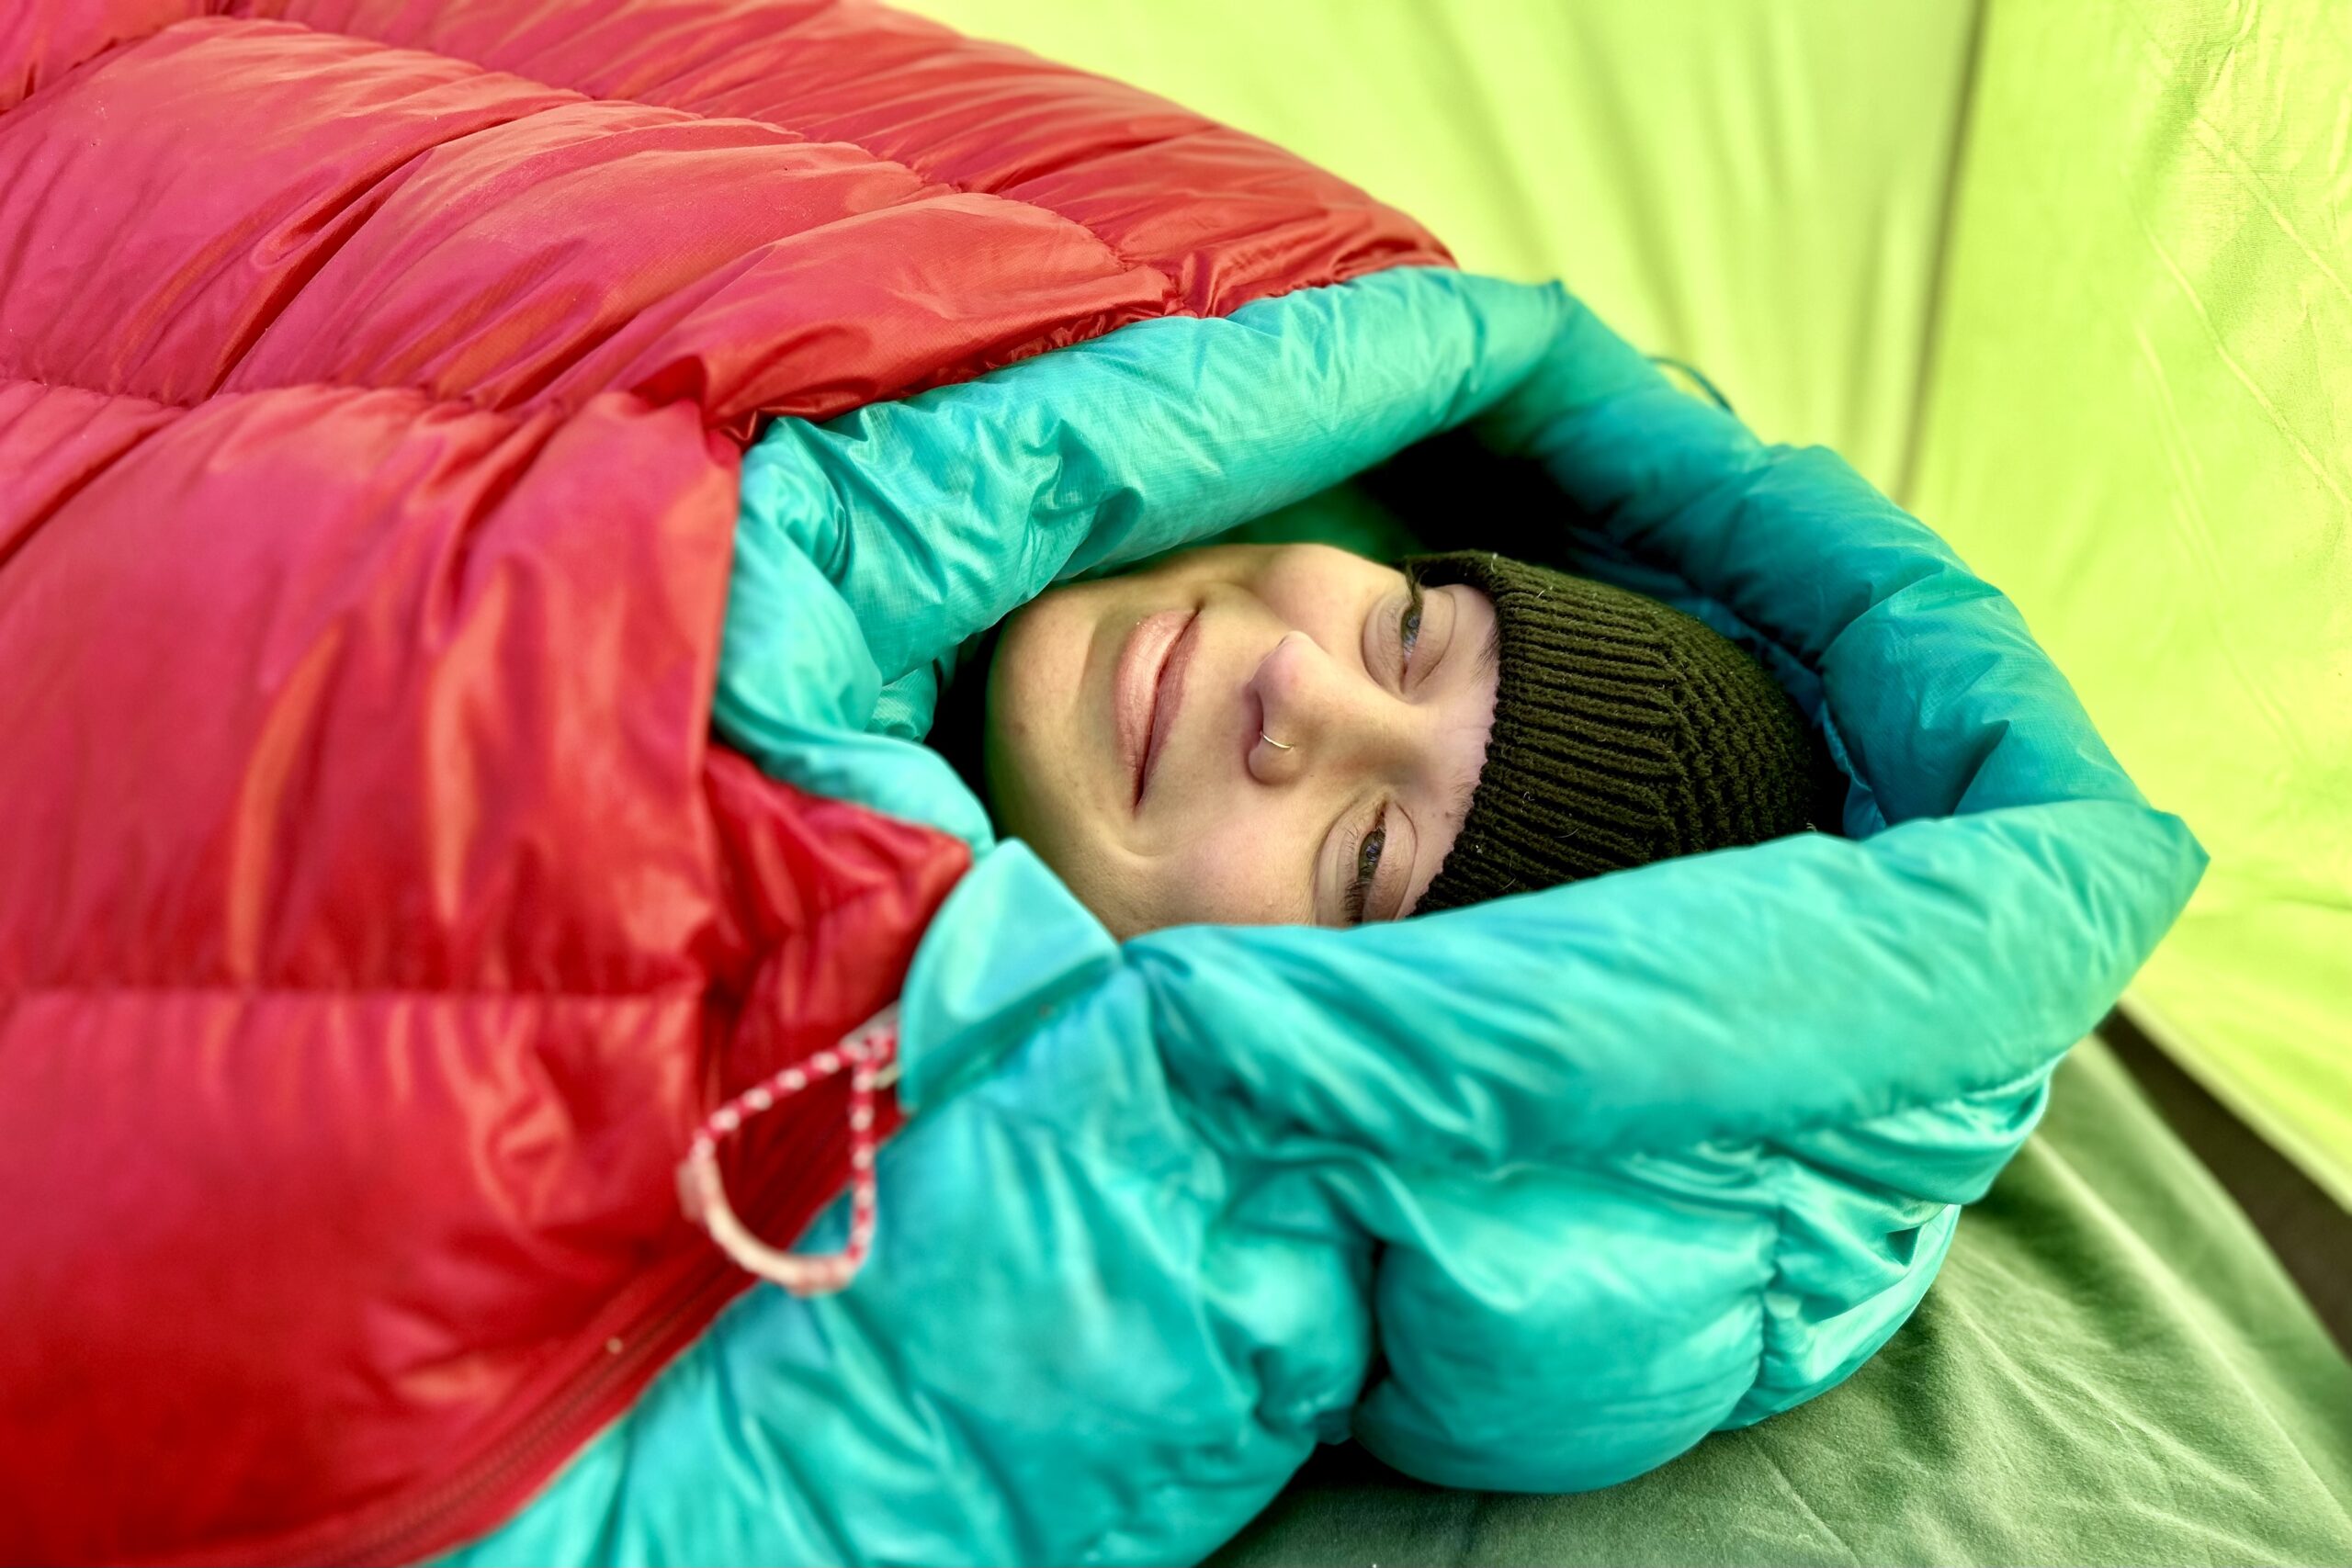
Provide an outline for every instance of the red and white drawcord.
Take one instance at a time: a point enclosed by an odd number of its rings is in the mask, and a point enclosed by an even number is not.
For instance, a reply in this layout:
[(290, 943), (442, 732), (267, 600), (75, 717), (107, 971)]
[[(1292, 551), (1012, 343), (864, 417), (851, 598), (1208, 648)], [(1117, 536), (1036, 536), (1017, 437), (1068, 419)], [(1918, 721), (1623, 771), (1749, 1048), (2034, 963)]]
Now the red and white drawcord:
[[(870, 1250), (876, 1217), (874, 1092), (898, 1078), (898, 1005), (894, 1003), (831, 1048), (784, 1069), (741, 1092), (711, 1112), (694, 1137), (677, 1172), (684, 1210), (740, 1267), (801, 1297), (840, 1292), (855, 1276)], [(848, 1240), (842, 1251), (828, 1255), (799, 1254), (771, 1247), (744, 1225), (728, 1201), (718, 1160), (718, 1148), (752, 1117), (845, 1069), (851, 1074), (849, 1112), (852, 1211)]]

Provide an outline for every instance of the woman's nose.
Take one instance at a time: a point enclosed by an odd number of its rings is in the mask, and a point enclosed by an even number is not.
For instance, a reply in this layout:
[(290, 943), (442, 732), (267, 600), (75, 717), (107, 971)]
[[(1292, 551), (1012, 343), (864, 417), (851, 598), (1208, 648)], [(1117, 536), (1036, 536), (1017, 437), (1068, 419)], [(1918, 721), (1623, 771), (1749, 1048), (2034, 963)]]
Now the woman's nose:
[(1261, 784), (1281, 784), (1316, 772), (1380, 766), (1385, 753), (1400, 750), (1405, 739), (1394, 719), (1374, 711), (1367, 684), (1359, 675), (1354, 683), (1367, 691), (1352, 690), (1346, 671), (1304, 631), (1287, 631), (1259, 664), (1247, 692), (1258, 705), (1260, 733), (1247, 753), (1250, 771)]
[(1287, 630), (1261, 660), (1251, 677), (1244, 699), (1255, 701), (1260, 734), (1248, 751), (1249, 769), (1261, 784), (1278, 784), (1297, 777), (1316, 750), (1317, 726), (1310, 721), (1316, 705), (1310, 694), (1321, 651), (1304, 632)]

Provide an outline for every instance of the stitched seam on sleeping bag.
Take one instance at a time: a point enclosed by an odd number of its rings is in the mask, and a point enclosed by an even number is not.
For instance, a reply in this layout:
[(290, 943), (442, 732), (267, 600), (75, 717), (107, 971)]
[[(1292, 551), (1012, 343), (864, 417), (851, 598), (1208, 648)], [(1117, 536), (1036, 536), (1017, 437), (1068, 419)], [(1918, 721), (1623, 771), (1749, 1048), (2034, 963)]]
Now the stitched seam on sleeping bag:
[[(164, 22), (150, 30), (104, 42), (94, 51), (76, 60), (58, 65), (13, 103), (0, 109), (0, 116), (14, 112), (61, 84), (95, 66), (120, 51), (144, 42), (173, 28), (213, 13), (207, 12), (197, 17), (183, 17)], [(36, 63), (28, 60), (26, 69), (32, 69)], [(208, 0), (208, 4), (219, 4), (221, 0)]]
[[(1895, 1119), (1917, 1111), (1939, 1111), (1969, 1101), (2023, 1089), (2052, 1072), (2064, 1051), (2057, 1050), (2045, 1064), (1982, 1082), (1970, 1082), (1947, 1091), (1933, 1091), (1925, 1095), (1905, 1095), (1883, 1108), (1847, 1110), (1815, 1119), (1796, 1119), (1773, 1128), (1766, 1137), (1770, 1139), (1798, 1137), (1831, 1130), (1866, 1131), (1882, 1122)], [(1679, 1139), (1671, 1143), (1611, 1145), (1610, 1154), (1661, 1154), (1690, 1146)], [(2072, 1038), (2064, 1049), (2072, 1049)]]
[(111, 393), (19, 378), (0, 378), (0, 388), (16, 385), (97, 396), (105, 400), (135, 402), (158, 411), (170, 410), (173, 416), (150, 426), (71, 482), (56, 489), (0, 548), (0, 571), (5, 571), (15, 557), (85, 490), (114, 471), (117, 466), (175, 423), (178, 416), (190, 411), (188, 406), (163, 402), (130, 393)]
[(800, 129), (759, 117), (710, 115), (691, 107), (639, 96), (607, 96), (540, 76), (508, 70), (440, 50), (420, 48), (368, 33), (317, 28), (287, 17), (258, 18), (226, 11), (214, 15), (239, 23), (276, 24), (353, 39), (386, 50), (451, 61), (484, 74), (505, 75), (554, 90), (575, 93), (584, 101), (630, 105), (678, 113), (704, 122), (722, 122), (732, 119), (765, 127), (813, 145), (832, 144), (853, 148), (876, 164), (898, 169), (942, 189), (1030, 208), (1087, 235), (1125, 271), (1146, 271), (1159, 278), (1172, 314), (1182, 314), (1182, 295), (1173, 278), (1158, 266), (1128, 255), (1091, 226), (1041, 202), (986, 189), (932, 175), (910, 163), (885, 155), (865, 143), (848, 137), (831, 136), (820, 141)]
[(183, 414), (233, 405), (241, 401), (309, 391), (346, 393), (354, 397), (391, 395), (413, 400), (418, 416), (440, 410), (454, 410), (503, 421), (515, 429), (547, 418), (559, 421), (574, 416), (594, 397), (625, 397), (649, 411), (671, 406), (654, 402), (631, 389), (604, 388), (578, 406), (546, 404), (517, 408), (497, 406), (469, 395), (452, 395), (408, 383), (376, 383), (310, 380), (275, 384), (216, 392), (191, 401), (160, 400), (69, 380), (11, 376), (6, 380), (108, 399), (129, 399)]
[(255, 1005), (272, 1000), (438, 1001), (465, 1005), (496, 1003), (605, 1004), (735, 992), (723, 974), (664, 980), (639, 989), (595, 991), (573, 987), (498, 990), (472, 984), (435, 989), (420, 987), (301, 985), (269, 980), (243, 982), (40, 982), (9, 985), (13, 996), (25, 1002), (46, 998), (122, 997), (128, 998), (186, 997), (224, 998)]
[[(1160, 276), (1170, 299), (1182, 299), (1173, 279), (1154, 265), (1128, 254), (1088, 224), (1042, 202), (970, 185), (924, 169), (907, 160), (888, 157), (863, 142), (844, 137), (828, 137), (830, 143), (853, 147), (876, 162), (905, 169), (919, 178), (962, 193), (1008, 201), (1035, 209), (1087, 233), (1126, 269), (1151, 272)], [(1091, 149), (1072, 158), (1041, 168), (1024, 169), (1018, 184), (1076, 167), (1092, 154)], [(667, 104), (658, 104), (650, 98), (633, 97), (627, 100), (701, 116), (701, 111)], [(754, 117), (741, 117), (808, 139), (807, 131)], [(967, 34), (955, 33), (946, 41), (948, 48), (939, 52), (952, 52), (956, 46), (973, 41)], [(1216, 123), (1205, 120), (1179, 133), (1188, 135)], [(1158, 138), (1136, 146), (1158, 146), (1174, 138)], [(699, 69), (713, 69), (718, 61), (702, 62)], [(668, 85), (668, 80), (650, 85), (653, 91)], [(1123, 152), (1135, 150), (1132, 146), (1119, 149)]]
[[(1130, 258), (1088, 226), (1044, 205), (936, 178), (905, 163), (882, 157), (860, 142), (839, 138), (819, 143), (794, 128), (751, 117), (715, 117), (689, 108), (635, 98), (605, 97), (437, 51), (418, 49), (367, 35), (315, 28), (296, 21), (205, 17), (183, 19), (133, 42), (142, 42), (177, 28), (220, 21), (232, 25), (294, 29), (321, 37), (347, 38), (376, 51), (448, 61), (483, 76), (504, 76), (557, 92), (574, 94), (576, 101), (650, 108), (695, 123), (739, 123), (758, 126), (811, 146), (831, 144), (850, 147), (877, 165), (898, 169), (931, 187), (890, 207), (909, 208), (944, 191), (1038, 210), (1065, 227), (1087, 235), (1124, 272), (1145, 272), (1159, 281), (1163, 316), (1190, 315), (1172, 279), (1160, 269)], [(546, 409), (568, 414), (594, 397), (611, 391), (631, 392), (651, 406), (660, 406), (626, 388), (607, 385), (585, 389), (575, 397), (549, 398), (535, 392), (518, 400), (492, 400), (476, 393), (453, 394), (408, 381), (367, 382), (318, 379), (213, 389), (189, 400), (161, 400), (143, 393), (45, 377), (14, 377), (34, 384), (77, 389), (99, 395), (139, 397), (160, 407), (196, 408), (213, 398), (304, 387), (413, 390), (440, 403), (489, 412), (525, 415)], [(933, 368), (880, 401), (971, 378), (1033, 355), (1062, 333), (1082, 330), (1102, 312), (1091, 311), (1080, 318), (1057, 322), (1013, 343), (970, 354)], [(333, 256), (318, 257), (307, 276), (293, 283), (279, 310), (254, 326), (241, 351), (232, 357), (223, 376), (235, 376), (246, 351), (267, 335), (287, 303), (303, 292)], [(420, 149), (352, 198), (364, 201), (401, 178), (434, 152), (467, 140), (460, 137)], [(658, 309), (675, 294), (699, 287), (730, 267), (740, 267), (758, 252), (744, 252), (684, 283), (669, 294), (645, 302), (631, 319)], [(731, 423), (741, 415), (718, 419), (700, 401), (707, 427)], [(595, 353), (604, 339), (581, 344), (571, 362)], [(545, 110), (534, 110), (496, 124), (520, 123)], [(1077, 341), (1090, 341), (1117, 328), (1097, 328)], [(546, 379), (561, 375), (566, 367), (558, 367)], [(749, 431), (737, 443), (748, 446)], [(361, 231), (355, 227), (345, 242)]]
[[(1783, 1259), (1790, 1245), (1788, 1194), (1798, 1169), (1815, 1163), (1779, 1145), (1776, 1138), (1834, 1127), (1867, 1130), (1874, 1123), (1919, 1109), (1940, 1109), (1987, 1097), (2021, 1091), (2055, 1070), (2055, 1062), (1951, 1095), (1910, 1101), (1891, 1111), (1857, 1117), (1840, 1117), (1783, 1130), (1772, 1139), (1752, 1144), (1760, 1173), (1769, 1167), (1768, 1188), (1771, 1197), (1775, 1226), (1768, 1276), (1757, 1292), (1759, 1338), (1756, 1369), (1747, 1398), (1759, 1389), (1802, 1386), (1769, 1382), (1766, 1375), (1777, 1354), (1784, 1365), (1789, 1356), (1786, 1329), (1777, 1330), (1770, 1299), (1776, 1291), (1795, 1295), (1784, 1283), (1786, 1273)], [(1940, 1198), (1922, 1198), (1917, 1201), (1936, 1205), (1937, 1213), (1919, 1223), (1925, 1225), (1962, 1204)], [(1990, 1162), (1997, 1171), (2017, 1151), (2015, 1146)], [(1832, 1180), (1848, 1179), (1833, 1168), (1823, 1173)], [(1859, 1304), (1857, 1300), (1842, 1303), (1847, 1311)]]
[[(471, 984), (447, 987), (347, 986), (333, 982), (304, 985), (274, 980), (157, 982), (27, 982), (11, 987), (17, 997), (27, 1001), (46, 998), (164, 998), (176, 996), (224, 998), (258, 1005), (273, 998), (445, 1001), (459, 1004), (538, 1002), (563, 1004), (633, 1002), (674, 997), (721, 995), (739, 998), (751, 994), (759, 975), (776, 961), (782, 942), (755, 949), (736, 977), (721, 970), (657, 981), (640, 987), (603, 991), (576, 987), (500, 989)], [(813, 910), (808, 923), (794, 939), (821, 947), (828, 933), (842, 919), (884, 897), (899, 897), (899, 889), (876, 885)], [(870, 807), (856, 807), (870, 816), (891, 823), (904, 820)], [(938, 829), (913, 823), (924, 832), (936, 835)], [(733, 879), (731, 865), (723, 874)]]
[(1734, 1412), (1758, 1390), (1767, 1386), (1766, 1376), (1776, 1348), (1775, 1316), (1771, 1309), (1772, 1293), (1783, 1289), (1784, 1256), (1789, 1246), (1788, 1188), (1794, 1156), (1759, 1143), (1752, 1146), (1758, 1173), (1763, 1178), (1771, 1201), (1774, 1229), (1767, 1276), (1757, 1291), (1758, 1345), (1756, 1368), (1747, 1393), (1733, 1406)]
[[(409, 381), (368, 382), (318, 378), (261, 384), (209, 392), (189, 400), (168, 400), (63, 378), (29, 376), (0, 368), (0, 382), (71, 391), (103, 399), (122, 399), (186, 413), (242, 400), (305, 391), (334, 391), (359, 395), (392, 393), (417, 399), (419, 415), (439, 408), (504, 419), (518, 427), (539, 418), (571, 419), (598, 398), (623, 397), (650, 411), (691, 402), (700, 412), (706, 430), (727, 431), (738, 448), (748, 447), (754, 436), (728, 428), (755, 419), (763, 423), (779, 416), (760, 408), (720, 419), (700, 400), (682, 397), (658, 401), (634, 387), (607, 385), (586, 389), (573, 398), (528, 400), (518, 403), (499, 402), (470, 392), (453, 393)], [(1039, 345), (1075, 323), (1064, 323), (988, 354), (974, 355), (925, 372), (891, 395), (840, 411), (845, 414), (988, 374), (1036, 355)], [(1092, 341), (1121, 329), (1113, 326), (1080, 341)], [(1189, 314), (1171, 310), (1170, 316)]]

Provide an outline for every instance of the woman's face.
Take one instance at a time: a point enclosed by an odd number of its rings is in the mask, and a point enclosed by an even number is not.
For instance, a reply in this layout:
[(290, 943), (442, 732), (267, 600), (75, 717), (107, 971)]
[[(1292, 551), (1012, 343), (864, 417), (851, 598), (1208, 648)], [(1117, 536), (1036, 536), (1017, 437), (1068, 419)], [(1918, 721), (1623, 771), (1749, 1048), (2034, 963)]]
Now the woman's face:
[(1189, 922), (1345, 924), (1407, 915), (1452, 848), (1483, 763), (1495, 704), (1494, 611), (1483, 593), (1461, 584), (1416, 592), (1400, 571), (1325, 546), (1208, 547), (1174, 556), (1154, 570), (1053, 589), (1007, 621), (989, 675), (986, 770), (1003, 828), (1029, 843), (1118, 937)]

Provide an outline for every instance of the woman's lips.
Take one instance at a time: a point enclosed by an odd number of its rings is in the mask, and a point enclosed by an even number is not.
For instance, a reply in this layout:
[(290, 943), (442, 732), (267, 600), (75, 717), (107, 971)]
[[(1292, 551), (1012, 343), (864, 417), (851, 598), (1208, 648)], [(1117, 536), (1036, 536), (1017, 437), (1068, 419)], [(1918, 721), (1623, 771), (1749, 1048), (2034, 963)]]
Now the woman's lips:
[(1154, 770), (1184, 697), (1189, 663), (1199, 641), (1197, 632), (1199, 611), (1192, 612), (1162, 666), (1155, 708), (1138, 789), (1138, 805), (1154, 773)]
[(1120, 756), (1134, 782), (1134, 803), (1139, 807), (1150, 773), (1182, 696), (1182, 676), (1196, 639), (1189, 636), (1197, 622), (1198, 611), (1171, 610), (1156, 613), (1138, 623), (1130, 634), (1114, 667), (1113, 688), (1114, 727)]

